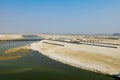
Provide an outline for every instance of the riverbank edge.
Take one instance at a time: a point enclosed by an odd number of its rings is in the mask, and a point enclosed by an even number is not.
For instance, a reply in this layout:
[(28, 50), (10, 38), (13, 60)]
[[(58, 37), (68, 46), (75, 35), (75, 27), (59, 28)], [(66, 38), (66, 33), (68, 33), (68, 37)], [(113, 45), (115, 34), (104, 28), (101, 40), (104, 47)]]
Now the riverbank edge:
[[(69, 60), (62, 58), (56, 57), (58, 56), (48, 55), (41, 51), (37, 48), (35, 49), (31, 47), (32, 45), (33, 44), (35, 43), (32, 43), (32, 44), (28, 45), (24, 48), (29, 49), (30, 49), (35, 51), (49, 58), (62, 63), (72, 66), (78, 68), (90, 71), (94, 72), (98, 74), (101, 74), (112, 77), (117, 79), (118, 78), (120, 78), (120, 77), (117, 76), (119, 76), (119, 72), (118, 74), (111, 74), (103, 71), (99, 71), (95, 69), (84, 66), (77, 64), (73, 62), (70, 62)], [(36, 42), (35, 44), (38, 45), (36, 43), (40, 44), (38, 43), (40, 42)]]

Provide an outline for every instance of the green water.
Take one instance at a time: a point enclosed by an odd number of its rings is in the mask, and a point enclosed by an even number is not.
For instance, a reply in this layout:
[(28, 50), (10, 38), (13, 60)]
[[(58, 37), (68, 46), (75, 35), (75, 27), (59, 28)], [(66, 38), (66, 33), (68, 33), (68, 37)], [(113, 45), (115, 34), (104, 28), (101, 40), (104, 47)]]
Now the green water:
[[(17, 52), (16, 52), (9, 55), (13, 55), (18, 54), (22, 56), (22, 58), (10, 60), (0, 60), (0, 80), (116, 80), (112, 78), (112, 77), (104, 75), (99, 74), (85, 70), (76, 68), (53, 60), (35, 51), (31, 50), (30, 49), (28, 54)], [(30, 43), (32, 42), (12, 42), (8, 43), (0, 43), (0, 55), (3, 56), (4, 56), (4, 52), (6, 49), (13, 48), (19, 46), (25, 45)]]

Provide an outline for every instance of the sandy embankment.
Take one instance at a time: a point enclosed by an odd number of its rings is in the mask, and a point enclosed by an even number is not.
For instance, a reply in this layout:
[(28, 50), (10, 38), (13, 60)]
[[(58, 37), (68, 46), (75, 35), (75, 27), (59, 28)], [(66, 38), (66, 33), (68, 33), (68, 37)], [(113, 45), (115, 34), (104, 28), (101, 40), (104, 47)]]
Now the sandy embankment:
[(22, 35), (0, 35), (0, 40), (8, 40), (15, 39), (19, 39), (23, 38)]
[[(119, 72), (120, 72), (120, 48), (115, 49), (113, 48), (109, 48), (101, 47), (86, 45), (80, 44), (82, 45), (60, 42), (44, 40), (42, 41), (37, 43), (33, 43), (27, 47), (29, 48), (27, 49), (31, 49), (39, 51), (40, 53), (49, 57), (53, 59), (70, 65), (85, 69), (105, 74), (111, 74), (109, 75), (115, 74)], [(45, 43), (42, 42), (54, 43), (61, 44), (65, 46), (63, 46), (54, 45)]]

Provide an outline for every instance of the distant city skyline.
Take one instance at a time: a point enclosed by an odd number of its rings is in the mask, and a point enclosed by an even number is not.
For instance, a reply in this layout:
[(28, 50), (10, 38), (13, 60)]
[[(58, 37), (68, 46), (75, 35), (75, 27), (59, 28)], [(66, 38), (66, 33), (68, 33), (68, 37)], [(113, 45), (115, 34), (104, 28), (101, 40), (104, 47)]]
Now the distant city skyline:
[(68, 34), (66, 33), (77, 34), (101, 34), (101, 33), (105, 34), (120, 33), (120, 0), (0, 0), (0, 33), (23, 33), (27, 34), (48, 33), (61, 33)]

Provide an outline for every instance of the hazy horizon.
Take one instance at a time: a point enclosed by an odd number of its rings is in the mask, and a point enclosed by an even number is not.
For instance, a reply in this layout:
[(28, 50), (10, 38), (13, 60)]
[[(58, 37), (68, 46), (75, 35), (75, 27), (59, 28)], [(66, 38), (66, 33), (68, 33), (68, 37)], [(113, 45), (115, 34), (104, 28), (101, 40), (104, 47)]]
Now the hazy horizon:
[(52, 33), (77, 34), (106, 34), (119, 33), (120, 31), (120, 0), (0, 0), (0, 33), (24, 33), (32, 34), (43, 33)]

